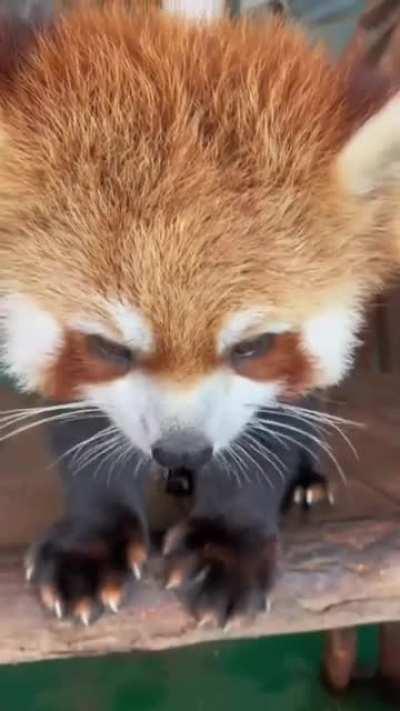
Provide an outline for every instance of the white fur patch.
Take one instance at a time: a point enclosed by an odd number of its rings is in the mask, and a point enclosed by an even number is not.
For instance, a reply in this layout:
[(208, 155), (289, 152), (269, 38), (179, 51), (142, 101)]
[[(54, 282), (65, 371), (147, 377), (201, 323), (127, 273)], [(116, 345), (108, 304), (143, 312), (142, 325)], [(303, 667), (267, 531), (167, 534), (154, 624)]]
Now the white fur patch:
[(119, 339), (116, 335), (116, 331), (101, 320), (91, 319), (87, 319), (81, 316), (77, 316), (69, 320), (68, 327), (74, 331), (78, 331), (83, 334), (88, 335), (96, 335), (101, 336), (111, 341), (120, 340), (124, 339)]
[(274, 322), (269, 320), (265, 310), (253, 309), (235, 313), (228, 321), (220, 333), (218, 340), (218, 351), (220, 354), (234, 345), (248, 338), (267, 333), (275, 333), (273, 334), (283, 333), (291, 330), (289, 324), (281, 322)]
[(55, 319), (48, 313), (43, 310), (27, 297), (19, 295), (6, 298), (2, 303), (1, 314), (1, 360), (10, 376), (14, 378), (21, 389), (33, 392), (39, 389), (42, 381), (43, 375), (47, 367), (56, 356), (62, 343), (62, 329)]
[[(3, 366), (21, 389), (30, 392), (40, 391), (44, 375), (48, 368), (56, 358), (63, 343), (63, 328), (51, 314), (38, 306), (31, 298), (19, 294), (2, 299), (0, 309), (0, 323), (1, 327), (0, 338), (1, 349), (0, 353)], [(108, 309), (125, 345), (146, 352), (150, 352), (155, 342), (151, 330), (140, 313), (119, 303), (108, 304)], [(104, 322), (85, 319), (83, 315), (78, 315), (68, 323), (69, 328), (77, 329), (84, 333), (103, 335), (111, 340), (115, 338), (115, 330), (108, 328)]]
[(219, 17), (224, 13), (224, 5), (223, 0), (166, 0), (163, 4), (163, 9), (171, 13), (177, 13), (182, 14), (191, 19), (205, 19), (210, 20), (214, 18)]
[(138, 349), (143, 352), (149, 353), (154, 349), (155, 343), (151, 327), (142, 314), (132, 306), (126, 305), (120, 302), (108, 303), (108, 309), (111, 316), (121, 332), (125, 344), (131, 348)]
[(256, 410), (263, 405), (273, 405), (278, 395), (279, 387), (277, 383), (261, 383), (242, 378), (226, 370), (222, 370), (205, 379), (196, 387), (187, 391), (179, 391), (171, 385), (163, 385), (140, 373), (133, 373), (109, 384), (88, 386), (83, 390), (85, 398), (91, 399), (108, 414), (136, 447), (149, 454), (153, 445), (163, 435), (172, 429), (193, 428), (205, 435), (217, 451), (227, 447), (245, 427)]
[(111, 340), (116, 340), (122, 344), (134, 350), (139, 350), (145, 353), (151, 352), (154, 347), (154, 339), (150, 325), (146, 321), (143, 315), (133, 307), (124, 305), (119, 302), (112, 303), (101, 300), (100, 305), (110, 314), (110, 324), (98, 319), (87, 319), (84, 315), (79, 314), (69, 321), (69, 327), (82, 333), (93, 335), (99, 335)]
[(303, 344), (307, 351), (314, 359), (320, 373), (320, 382), (316, 383), (319, 388), (338, 384), (352, 365), (355, 349), (359, 343), (357, 335), (362, 319), (358, 311), (342, 307), (338, 307), (322, 313), (306, 322), (302, 332)]

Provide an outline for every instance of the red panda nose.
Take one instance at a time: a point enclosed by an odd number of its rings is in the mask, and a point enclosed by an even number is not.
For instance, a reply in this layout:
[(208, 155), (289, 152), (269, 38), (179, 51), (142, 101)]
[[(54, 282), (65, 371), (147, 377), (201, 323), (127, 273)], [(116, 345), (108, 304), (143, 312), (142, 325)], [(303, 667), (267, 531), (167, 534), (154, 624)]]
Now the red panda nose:
[(211, 460), (213, 453), (213, 449), (210, 443), (203, 435), (192, 430), (178, 430), (170, 433), (157, 441), (152, 449), (152, 454), (155, 461), (163, 467), (170, 469), (184, 468), (197, 470), (204, 466), (207, 462)]

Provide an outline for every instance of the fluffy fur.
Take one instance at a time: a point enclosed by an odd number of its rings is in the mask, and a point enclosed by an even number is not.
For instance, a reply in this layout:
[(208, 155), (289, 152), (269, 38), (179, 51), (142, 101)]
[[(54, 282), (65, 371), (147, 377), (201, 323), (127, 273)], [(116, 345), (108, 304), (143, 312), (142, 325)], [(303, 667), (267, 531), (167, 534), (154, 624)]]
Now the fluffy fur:
[[(129, 413), (131, 431), (141, 425), (133, 443), (146, 449), (162, 431), (176, 425), (175, 405), (166, 413), (161, 406), (150, 427), (148, 420), (156, 402), (187, 402), (184, 424), (209, 429), (208, 421), (216, 420), (211, 439), (216, 447), (222, 427), (224, 445), (238, 433), (257, 406), (339, 380), (350, 362), (362, 306), (392, 274), (397, 256), (393, 228), (393, 187), (375, 183), (374, 198), (367, 201), (353, 191), (346, 173), (353, 147), (338, 169), (337, 159), (354, 129), (354, 112), (348, 94), (348, 74), (334, 67), (321, 48), (311, 48), (300, 30), (272, 18), (262, 26), (225, 20), (197, 25), (156, 12), (144, 16), (112, 3), (105, 9), (81, 6), (34, 39), (23, 58), (2, 79), (0, 130), (0, 291), (4, 298), (5, 361), (23, 385), (55, 398), (91, 397), (123, 425)], [(219, 347), (229, 323), (248, 312), (257, 314), (257, 333), (276, 330), (276, 324), (288, 324), (289, 333), (278, 334), (273, 352), (253, 371), (234, 373)], [(94, 329), (132, 347), (139, 356), (133, 372), (108, 384), (109, 378), (95, 378), (75, 332), (77, 323), (84, 333)], [(24, 356), (36, 341), (43, 358)], [(59, 363), (81, 360), (73, 374)], [(30, 323), (26, 330), (20, 310), (25, 302)], [(37, 333), (31, 315), (37, 309)]]

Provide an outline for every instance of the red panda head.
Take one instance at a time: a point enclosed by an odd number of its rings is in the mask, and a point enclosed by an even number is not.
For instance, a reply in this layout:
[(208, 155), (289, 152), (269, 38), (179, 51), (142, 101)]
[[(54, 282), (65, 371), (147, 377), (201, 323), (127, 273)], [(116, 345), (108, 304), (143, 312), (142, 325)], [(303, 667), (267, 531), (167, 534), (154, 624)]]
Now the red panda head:
[[(392, 184), (384, 161), (370, 152), (363, 136), (346, 144), (352, 122), (344, 73), (334, 68), (320, 49), (310, 47), (299, 30), (272, 20), (261, 26), (229, 21), (195, 25), (157, 13), (139, 17), (117, 5), (109, 9), (75, 10), (36, 39), (12, 75), (2, 82), (0, 129), (0, 288), (3, 314), (4, 362), (23, 387), (58, 400), (89, 399), (108, 412), (135, 446), (148, 454), (163, 435), (173, 430), (196, 429), (216, 452), (230, 445), (259, 409), (339, 381), (349, 367), (364, 302), (380, 287), (396, 258), (390, 237)], [(363, 157), (359, 171), (353, 159)]]

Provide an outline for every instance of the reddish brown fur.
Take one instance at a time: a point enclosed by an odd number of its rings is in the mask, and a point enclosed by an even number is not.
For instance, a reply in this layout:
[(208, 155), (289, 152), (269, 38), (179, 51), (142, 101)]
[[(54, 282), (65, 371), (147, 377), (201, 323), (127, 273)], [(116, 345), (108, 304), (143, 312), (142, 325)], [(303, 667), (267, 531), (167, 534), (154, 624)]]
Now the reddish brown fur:
[(126, 373), (127, 369), (95, 356), (89, 351), (86, 337), (78, 332), (70, 331), (65, 334), (63, 348), (56, 362), (51, 366), (43, 385), (43, 393), (47, 396), (59, 401), (70, 400), (79, 394), (81, 384), (91, 384), (108, 382)]
[[(81, 385), (103, 383), (119, 378), (128, 371), (122, 366), (97, 357), (89, 350), (86, 337), (78, 332), (66, 332), (63, 350), (48, 372), (43, 387), (43, 393), (55, 400), (62, 401), (70, 400), (80, 395)], [(304, 352), (299, 334), (282, 334), (277, 337), (272, 351), (259, 358), (244, 359), (236, 364), (234, 369), (242, 376), (253, 380), (268, 381), (282, 381), (284, 388), (282, 395), (289, 398), (303, 394), (312, 385), (314, 373), (314, 365), (311, 358)], [(188, 379), (193, 373), (187, 374), (184, 368), (180, 369), (178, 364), (174, 364), (160, 357), (144, 359), (140, 362), (141, 369), (159, 377), (166, 376), (173, 379), (176, 384), (188, 385)], [(195, 377), (210, 372), (219, 365), (223, 367), (225, 358), (218, 359), (210, 355), (208, 366), (204, 373), (197, 373)]]
[(300, 395), (307, 391), (313, 381), (314, 371), (312, 360), (304, 351), (301, 344), (301, 337), (297, 334), (288, 333), (277, 336), (273, 349), (261, 358), (242, 359), (235, 368), (239, 374), (252, 380), (269, 381), (282, 381), (285, 389), (283, 395), (287, 397)]
[[(29, 294), (65, 324), (84, 308), (85, 317), (103, 319), (120, 336), (101, 299), (118, 299), (139, 309), (153, 326), (158, 350), (149, 368), (186, 379), (208, 371), (215, 362), (215, 336), (228, 316), (239, 309), (265, 305), (273, 320), (288, 321), (296, 327), (325, 303), (342, 302), (355, 290), (370, 297), (393, 267), (393, 249), (380, 238), (388, 219), (385, 207), (374, 202), (361, 206), (344, 198), (331, 172), (334, 159), (347, 137), (354, 120), (346, 95), (346, 74), (336, 70), (322, 51), (311, 48), (301, 32), (274, 19), (261, 26), (225, 20), (213, 24), (195, 26), (157, 12), (146, 16), (127, 12), (118, 2), (112, 9), (83, 8), (66, 16), (49, 34), (40, 39), (16, 77), (3, 91), (0, 145), (0, 292)], [(294, 381), (305, 378), (305, 364), (297, 351), (292, 365), (283, 346), (282, 353), (257, 372), (256, 377), (269, 376), (283, 367)], [(70, 375), (64, 356), (65, 382), (54, 376), (54, 392), (70, 394), (80, 368)]]

